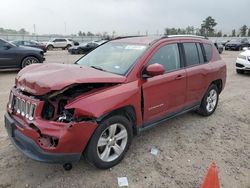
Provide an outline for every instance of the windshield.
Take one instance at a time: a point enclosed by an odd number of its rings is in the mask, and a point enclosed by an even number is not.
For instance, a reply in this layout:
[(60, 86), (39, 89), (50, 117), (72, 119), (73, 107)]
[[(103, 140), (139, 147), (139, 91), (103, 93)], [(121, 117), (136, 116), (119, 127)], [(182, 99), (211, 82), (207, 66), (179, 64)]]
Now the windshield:
[(229, 42), (240, 42), (240, 39), (233, 39)]
[(99, 47), (79, 60), (77, 64), (81, 65), (85, 65), (96, 69), (113, 73), (121, 75), (125, 75), (129, 69), (135, 62), (145, 50), (147, 46), (134, 44), (122, 43), (111, 42), (103, 45)]

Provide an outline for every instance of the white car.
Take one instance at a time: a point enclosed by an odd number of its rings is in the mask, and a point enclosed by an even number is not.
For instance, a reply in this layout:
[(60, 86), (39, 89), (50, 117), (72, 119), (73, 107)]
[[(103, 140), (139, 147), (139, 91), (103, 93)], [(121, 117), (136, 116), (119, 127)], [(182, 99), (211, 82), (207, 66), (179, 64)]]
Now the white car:
[(236, 60), (236, 69), (237, 73), (242, 74), (246, 71), (250, 71), (250, 51), (249, 47), (247, 50), (245, 47), (245, 51), (239, 54)]
[(72, 39), (64, 38), (57, 38), (53, 39), (48, 42), (47, 42), (46, 46), (47, 50), (52, 50), (54, 48), (58, 48), (67, 49), (71, 47), (72, 46), (74, 46), (74, 41)]

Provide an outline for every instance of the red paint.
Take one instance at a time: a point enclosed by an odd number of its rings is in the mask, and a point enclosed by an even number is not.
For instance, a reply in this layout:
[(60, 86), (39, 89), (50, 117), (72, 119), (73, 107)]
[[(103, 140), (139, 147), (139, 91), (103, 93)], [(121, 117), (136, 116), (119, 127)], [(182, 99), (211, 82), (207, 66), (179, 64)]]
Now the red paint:
[[(28, 98), (37, 104), (34, 121), (30, 121), (10, 111), (8, 112), (23, 126), (17, 128), (23, 133), (38, 143), (39, 133), (31, 127), (31, 122), (40, 130), (41, 134), (58, 138), (59, 142), (58, 146), (54, 148), (39, 147), (48, 152), (59, 153), (75, 153), (84, 151), (85, 147), (92, 135), (98, 125), (94, 122), (86, 121), (81, 122), (65, 123), (43, 120), (41, 114), (44, 104), (44, 102), (34, 98), (22, 95), (17, 90), (22, 89), (34, 95), (42, 95), (54, 91), (60, 90), (70, 85), (80, 83), (114, 83), (115, 85), (85, 93), (68, 102), (64, 109), (75, 109), (74, 117), (85, 117), (98, 118), (117, 109), (127, 106), (131, 106), (135, 112), (136, 120), (135, 124), (138, 126), (176, 111), (183, 109), (192, 104), (200, 102), (209, 85), (215, 80), (222, 79), (222, 88), (224, 88), (226, 79), (226, 65), (221, 59), (216, 48), (214, 46), (212, 61), (205, 64), (182, 69), (164, 74), (162, 67), (156, 64), (149, 66), (147, 71), (150, 72), (152, 77), (146, 79), (142, 78), (142, 73), (153, 54), (161, 47), (167, 44), (190, 41), (192, 42), (211, 43), (204, 39), (192, 38), (166, 38), (154, 42), (155, 38), (149, 37), (142, 37), (138, 38), (133, 38), (117, 40), (110, 42), (126, 42), (138, 44), (148, 44), (153, 43), (143, 55), (138, 60), (130, 71), (126, 76), (117, 75), (77, 65), (53, 64), (35, 65), (29, 66), (19, 72), (16, 81), (16, 89), (11, 90), (22, 98)], [(142, 113), (142, 97), (144, 106)]]

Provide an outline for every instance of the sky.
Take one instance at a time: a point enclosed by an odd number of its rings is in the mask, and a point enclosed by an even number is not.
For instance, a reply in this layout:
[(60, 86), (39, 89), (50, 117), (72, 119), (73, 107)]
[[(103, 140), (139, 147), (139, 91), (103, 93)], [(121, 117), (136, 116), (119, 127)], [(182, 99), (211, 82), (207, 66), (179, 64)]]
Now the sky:
[(26, 28), (30, 33), (34, 33), (34, 23), (36, 34), (77, 34), (80, 30), (85, 32), (90, 31), (94, 33), (100, 33), (107, 32), (111, 34), (114, 30), (116, 34), (130, 35), (133, 34), (152, 34), (163, 33), (165, 27), (179, 27), (184, 28), (190, 25), (191, 26), (199, 27), (203, 20), (208, 16), (212, 16), (218, 24), (216, 27), (217, 31), (222, 30), (223, 33), (231, 33), (232, 28), (238, 30), (241, 26), (245, 24), (250, 28), (250, 13), (249, 15), (250, 0), (210, 0), (206, 1), (202, 0), (1, 0), (0, 7), (0, 27), (14, 29)]

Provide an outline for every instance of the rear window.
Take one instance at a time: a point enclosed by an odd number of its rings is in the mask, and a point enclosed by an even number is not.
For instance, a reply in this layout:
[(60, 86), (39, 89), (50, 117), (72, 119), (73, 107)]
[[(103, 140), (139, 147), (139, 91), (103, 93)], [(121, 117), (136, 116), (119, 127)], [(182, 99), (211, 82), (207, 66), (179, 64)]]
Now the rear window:
[(208, 63), (212, 58), (212, 45), (210, 44), (203, 44), (204, 49), (205, 53), (205, 58)]

